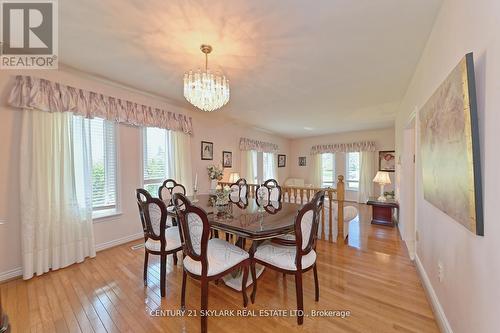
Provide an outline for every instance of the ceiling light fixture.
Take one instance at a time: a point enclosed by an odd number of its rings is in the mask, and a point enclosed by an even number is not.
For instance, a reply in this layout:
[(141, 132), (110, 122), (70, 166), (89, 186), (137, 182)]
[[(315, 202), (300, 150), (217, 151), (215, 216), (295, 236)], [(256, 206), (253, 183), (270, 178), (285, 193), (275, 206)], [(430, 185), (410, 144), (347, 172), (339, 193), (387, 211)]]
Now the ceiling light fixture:
[(208, 68), (208, 55), (212, 50), (212, 46), (203, 44), (200, 48), (205, 55), (205, 71), (197, 70), (199, 71), (193, 72), (192, 70), (184, 74), (184, 96), (186, 100), (196, 107), (204, 111), (210, 112), (218, 109), (228, 103), (230, 96), (229, 82), (224, 75), (214, 75)]

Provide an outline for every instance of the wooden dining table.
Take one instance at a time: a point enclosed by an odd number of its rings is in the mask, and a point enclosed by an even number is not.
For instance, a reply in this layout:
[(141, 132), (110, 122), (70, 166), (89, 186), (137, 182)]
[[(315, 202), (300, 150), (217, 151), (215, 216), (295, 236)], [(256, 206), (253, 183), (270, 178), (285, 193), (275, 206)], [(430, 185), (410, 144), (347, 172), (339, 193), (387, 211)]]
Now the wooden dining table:
[[(266, 240), (293, 232), (295, 224), (295, 218), (302, 205), (294, 203), (286, 203), (274, 201), (262, 200), (254, 198), (232, 198), (227, 205), (221, 206), (214, 206), (212, 196), (208, 194), (201, 194), (193, 202), (193, 197), (188, 197), (191, 201), (193, 205), (203, 209), (207, 214), (209, 222), (213, 230), (218, 231), (222, 231), (237, 236), (236, 245), (243, 248), (245, 247), (246, 240), (252, 240), (252, 245), (249, 251), (254, 251), (259, 244)], [(228, 286), (236, 290), (241, 291), (241, 273), (231, 274), (223, 278), (224, 283)], [(264, 270), (264, 266), (256, 265), (257, 278), (261, 275)], [(253, 280), (249, 277), (248, 285), (252, 284)], [(175, 211), (169, 213), (174, 217), (176, 217)]]

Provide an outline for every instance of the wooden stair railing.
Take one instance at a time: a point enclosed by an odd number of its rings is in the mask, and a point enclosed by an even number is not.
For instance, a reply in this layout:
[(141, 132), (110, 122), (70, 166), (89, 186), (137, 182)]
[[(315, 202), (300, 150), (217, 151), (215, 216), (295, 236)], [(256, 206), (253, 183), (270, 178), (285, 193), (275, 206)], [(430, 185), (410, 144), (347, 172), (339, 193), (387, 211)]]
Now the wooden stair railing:
[[(337, 243), (341, 245), (344, 241), (344, 207), (345, 193), (344, 176), (340, 175), (339, 174), (336, 188), (321, 188), (307, 187), (285, 186), (281, 186), (282, 192), (282, 202), (293, 202), (301, 204), (304, 204), (310, 201), (318, 191), (323, 190), (327, 193), (324, 199), (328, 201), (328, 205), (325, 204), (322, 211), (321, 227), (321, 239), (325, 239), (325, 209), (328, 209), (328, 240), (333, 243), (333, 206), (336, 201), (338, 207), (337, 212), (337, 228), (338, 232), (337, 237)], [(256, 192), (257, 184), (248, 184), (248, 195), (251, 199), (256, 197)], [(223, 186), (232, 184), (231, 183), (225, 182), (220, 182), (218, 183)]]

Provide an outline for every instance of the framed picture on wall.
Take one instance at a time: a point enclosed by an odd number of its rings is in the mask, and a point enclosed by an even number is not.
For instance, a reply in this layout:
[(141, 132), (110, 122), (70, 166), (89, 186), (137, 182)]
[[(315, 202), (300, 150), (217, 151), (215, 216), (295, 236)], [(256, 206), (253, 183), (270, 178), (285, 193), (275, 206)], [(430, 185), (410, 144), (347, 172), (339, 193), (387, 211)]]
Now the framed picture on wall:
[(298, 161), (299, 166), (306, 166), (306, 157), (299, 157), (299, 163)]
[(278, 167), (285, 167), (286, 165), (286, 155), (278, 154)]
[(396, 161), (395, 156), (395, 151), (379, 151), (379, 171), (381, 171), (394, 172), (395, 170)]
[(232, 168), (232, 152), (228, 151), (223, 151), (222, 154), (222, 162), (223, 168)]
[(211, 142), (201, 141), (201, 160), (213, 160), (213, 142)]

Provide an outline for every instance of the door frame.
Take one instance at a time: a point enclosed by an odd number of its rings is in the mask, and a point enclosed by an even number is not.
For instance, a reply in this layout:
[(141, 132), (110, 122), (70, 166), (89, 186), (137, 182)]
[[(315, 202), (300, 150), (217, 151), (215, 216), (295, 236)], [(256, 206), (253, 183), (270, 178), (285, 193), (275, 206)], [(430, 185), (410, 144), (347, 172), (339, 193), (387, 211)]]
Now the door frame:
[(417, 142), (418, 124), (417, 110), (416, 106), (414, 110), (410, 115), (406, 124), (403, 130), (403, 148), (401, 166), (402, 164), (401, 181), (401, 196), (400, 200), (401, 212), (400, 214), (401, 218), (400, 230), (402, 238), (405, 242), (411, 259), (415, 258), (417, 242), (418, 240), (417, 231), (416, 189)]

